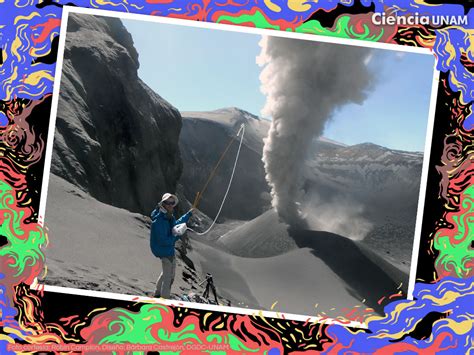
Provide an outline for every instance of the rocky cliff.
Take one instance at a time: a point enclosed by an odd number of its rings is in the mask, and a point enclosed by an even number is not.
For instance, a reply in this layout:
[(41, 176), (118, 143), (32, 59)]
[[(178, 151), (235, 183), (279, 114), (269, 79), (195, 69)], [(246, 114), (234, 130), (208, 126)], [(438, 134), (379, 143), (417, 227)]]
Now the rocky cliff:
[(199, 207), (204, 213), (213, 218), (217, 212), (228, 185), (237, 151), (240, 138), (235, 136), (243, 122), (245, 126), (245, 134), (240, 156), (231, 188), (221, 214), (222, 219), (252, 219), (261, 214), (270, 207), (270, 191), (266, 181), (264, 167), (262, 161), (263, 138), (266, 134), (271, 122), (259, 118), (245, 111), (235, 108), (225, 108), (208, 112), (183, 112), (183, 127), (180, 138), (180, 146), (184, 164), (183, 174), (180, 180), (184, 187), (185, 195), (189, 200), (193, 200), (196, 192), (201, 190), (220, 157), (231, 140), (236, 138), (202, 197)]
[(68, 23), (68, 31), (65, 50), (51, 172), (69, 181), (102, 202), (136, 212), (148, 214), (164, 191), (174, 191), (182, 170), (182, 164), (178, 145), (179, 135), (182, 123), (180, 112), (148, 87), (137, 75), (139, 65), (137, 52), (134, 47), (132, 38), (119, 19), (87, 15), (70, 15)]

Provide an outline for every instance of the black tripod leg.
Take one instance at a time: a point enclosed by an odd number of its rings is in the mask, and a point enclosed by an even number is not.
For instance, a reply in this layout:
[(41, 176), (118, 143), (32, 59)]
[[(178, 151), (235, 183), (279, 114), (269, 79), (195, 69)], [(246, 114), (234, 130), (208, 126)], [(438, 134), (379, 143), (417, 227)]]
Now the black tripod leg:
[(216, 289), (214, 285), (212, 285), (212, 289), (216, 304), (218, 305), (219, 304), (216, 292)]

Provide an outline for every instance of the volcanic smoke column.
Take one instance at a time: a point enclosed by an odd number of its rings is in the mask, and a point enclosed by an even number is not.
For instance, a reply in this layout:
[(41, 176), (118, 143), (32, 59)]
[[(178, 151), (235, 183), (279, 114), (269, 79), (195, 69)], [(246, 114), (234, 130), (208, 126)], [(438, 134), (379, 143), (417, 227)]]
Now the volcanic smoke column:
[(256, 61), (263, 69), (260, 75), (261, 90), (266, 96), (266, 102), (261, 114), (272, 118), (272, 124), (263, 148), (263, 160), (266, 172), (266, 178), (271, 188), (273, 206), (284, 221), (293, 226), (302, 226), (303, 221), (298, 207), (298, 201), (302, 201), (303, 168), (307, 152), (312, 140), (322, 134), (325, 124), (338, 108), (348, 103), (362, 103), (373, 85), (373, 76), (367, 68), (370, 49), (351, 46), (275, 37), (263, 37), (260, 43), (262, 50)]

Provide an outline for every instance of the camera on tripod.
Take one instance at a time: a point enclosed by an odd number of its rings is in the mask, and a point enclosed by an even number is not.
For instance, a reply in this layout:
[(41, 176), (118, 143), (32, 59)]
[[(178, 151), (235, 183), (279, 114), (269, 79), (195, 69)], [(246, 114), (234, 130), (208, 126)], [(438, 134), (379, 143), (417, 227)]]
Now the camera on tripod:
[(206, 277), (204, 281), (203, 281), (198, 285), (200, 286), (205, 283), (206, 283), (205, 292), (204, 290), (203, 297), (210, 301), (211, 302), (209, 299), (209, 294), (211, 290), (212, 292), (214, 297), (215, 303), (217, 306), (219, 304), (217, 296), (216, 289), (214, 283), (212, 274), (208, 273), (206, 273)]

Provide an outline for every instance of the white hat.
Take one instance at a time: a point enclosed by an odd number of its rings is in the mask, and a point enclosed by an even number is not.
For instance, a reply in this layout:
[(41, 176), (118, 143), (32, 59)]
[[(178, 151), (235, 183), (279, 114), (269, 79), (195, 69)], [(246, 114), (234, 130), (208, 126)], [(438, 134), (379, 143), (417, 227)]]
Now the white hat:
[(176, 195), (169, 193), (165, 193), (162, 197), (162, 198), (159, 204), (162, 205), (163, 202), (171, 198), (174, 200), (173, 208), (174, 207), (179, 203), (179, 200)]

